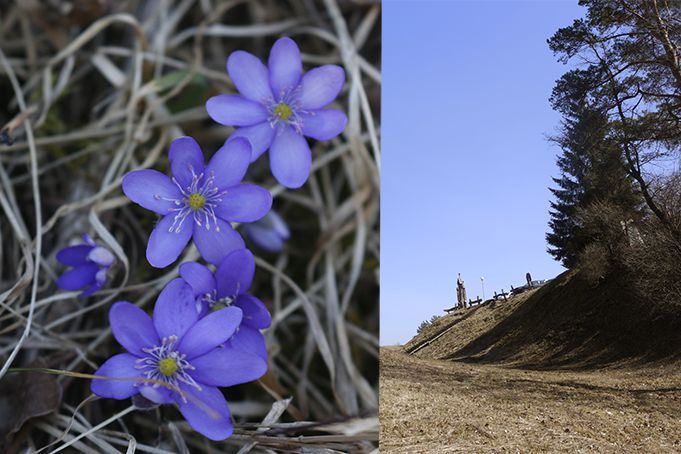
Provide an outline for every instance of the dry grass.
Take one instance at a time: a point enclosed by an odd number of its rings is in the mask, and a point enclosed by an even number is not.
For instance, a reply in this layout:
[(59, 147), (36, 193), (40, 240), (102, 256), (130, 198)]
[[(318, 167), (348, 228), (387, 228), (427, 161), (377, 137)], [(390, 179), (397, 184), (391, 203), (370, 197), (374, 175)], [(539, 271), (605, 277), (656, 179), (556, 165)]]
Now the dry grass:
[(467, 310), (458, 310), (440, 319), (402, 347), (381, 347), (380, 413), (382, 452), (394, 453), (463, 452), (524, 453), (541, 452), (668, 453), (681, 451), (681, 380), (679, 351), (681, 318), (677, 308), (653, 307), (637, 300), (613, 279), (594, 286), (575, 272), (566, 272), (543, 287), (513, 297)]
[[(506, 301), (497, 301), (465, 311), (456, 311), (442, 319), (405, 345), (405, 350), (423, 358), (504, 364), (534, 369), (545, 368), (581, 369), (659, 364), (669, 364), (681, 360), (681, 312), (678, 305), (654, 304), (640, 298), (626, 286), (627, 282), (614, 276), (595, 285), (578, 272), (566, 272), (542, 287), (513, 297)], [(450, 325), (450, 329), (439, 336), (440, 331)]]
[[(193, 135), (209, 155), (219, 147), (231, 131), (208, 120), (203, 104), (210, 95), (234, 90), (224, 68), (228, 53), (241, 48), (263, 57), (277, 36), (290, 35), (300, 44), (305, 66), (333, 63), (344, 65), (348, 82), (337, 103), (349, 114), (348, 128), (339, 139), (313, 145), (313, 173), (303, 190), (286, 191), (271, 178), (265, 157), (252, 167), (248, 178), (271, 189), (277, 209), (289, 222), (294, 236), (284, 254), (259, 256), (253, 292), (267, 302), (274, 320), (266, 335), (271, 356), (269, 373), (257, 383), (227, 390), (235, 422), (235, 434), (229, 441), (215, 444), (192, 432), (176, 411), (168, 406), (143, 413), (126, 402), (90, 399), (89, 380), (62, 376), (53, 380), (59, 398), (52, 414), (28, 421), (16, 436), (0, 442), (0, 450), (14, 452), (25, 450), (92, 452), (206, 452), (289, 451), (309, 447), (324, 451), (373, 451), (377, 439), (378, 286), (378, 237), (380, 57), (380, 4), (369, 2), (251, 0), (247, 1), (173, 0), (154, 2), (101, 2), (4, 2), (0, 12), (0, 115), (1, 139), (15, 143), (0, 146), (0, 268), (0, 384), (8, 387), (8, 368), (38, 364), (67, 371), (90, 373), (111, 354), (120, 351), (107, 325), (106, 313), (113, 300), (128, 300), (149, 310), (162, 286), (177, 275), (177, 267), (154, 271), (144, 259), (144, 249), (155, 218), (123, 197), (119, 184), (126, 171), (147, 167), (166, 170), (168, 142), (180, 135)], [(62, 270), (54, 260), (55, 252), (87, 230), (115, 251), (119, 266), (111, 287), (84, 301), (56, 289), (54, 281)], [(40, 397), (46, 388), (36, 385), (18, 405)], [(17, 411), (0, 398), (0, 415)], [(193, 247), (179, 261), (198, 258)]]
[(399, 347), (381, 347), (380, 416), (380, 446), (383, 453), (431, 453), (435, 452), (488, 453), (596, 452), (611, 453), (672, 453), (681, 451), (681, 377), (676, 366), (639, 369), (580, 372), (558, 371), (531, 371), (491, 365), (479, 365), (432, 360), (405, 355)]
[[(536, 291), (529, 291), (510, 297), (505, 301), (501, 299), (469, 309), (458, 309), (437, 320), (435, 324), (412, 339), (404, 347), (405, 351), (414, 351), (414, 355), (420, 357), (442, 359), (446, 358), (477, 338), (483, 332), (496, 325), (507, 317)], [(443, 333), (439, 338), (433, 339), (439, 333)]]

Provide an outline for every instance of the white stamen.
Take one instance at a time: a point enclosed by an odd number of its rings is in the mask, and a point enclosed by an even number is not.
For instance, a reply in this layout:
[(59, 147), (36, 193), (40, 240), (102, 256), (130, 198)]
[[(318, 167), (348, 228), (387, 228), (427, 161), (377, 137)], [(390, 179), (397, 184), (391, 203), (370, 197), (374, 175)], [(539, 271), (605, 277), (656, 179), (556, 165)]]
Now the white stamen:
[[(175, 390), (179, 390), (179, 383), (183, 383), (201, 391), (201, 387), (187, 371), (196, 369), (185, 360), (185, 354), (181, 354), (176, 350), (177, 336), (170, 336), (162, 339), (162, 345), (142, 349), (148, 356), (137, 359), (135, 368), (140, 369), (147, 378), (166, 383), (172, 386)], [(160, 361), (169, 358), (174, 359), (177, 369), (172, 375), (168, 376), (161, 372), (159, 366)], [(151, 387), (157, 388), (162, 385), (155, 383)], [(185, 396), (180, 392), (183, 401), (186, 402)]]
[[(300, 84), (298, 86), (280, 91), (278, 101), (271, 97), (263, 104), (269, 113), (268, 122), (273, 129), (279, 124), (292, 126), (298, 134), (302, 134), (303, 120), (300, 114), (310, 114), (311, 112), (302, 109), (299, 101), (301, 89)], [(290, 108), (291, 112), (290, 116), (286, 119), (282, 119), (275, 110), (280, 103), (286, 104)]]
[(206, 293), (202, 296), (201, 300), (207, 304), (209, 310), (216, 306), (221, 305), (228, 307), (232, 305), (236, 300), (239, 293), (239, 285), (237, 282), (237, 287), (235, 295), (230, 296), (225, 296), (221, 298), (217, 298), (217, 289), (213, 289), (210, 293)]
[[(169, 232), (179, 233), (186, 218), (191, 214), (194, 221), (199, 227), (204, 227), (209, 231), (213, 225), (216, 232), (220, 231), (215, 210), (228, 191), (221, 191), (215, 184), (215, 176), (212, 172), (206, 178), (204, 173), (196, 174), (193, 167), (190, 166), (192, 177), (191, 183), (186, 188), (181, 185), (174, 176), (171, 180), (179, 189), (182, 197), (178, 199), (164, 197), (158, 194), (153, 195), (155, 199), (170, 201), (178, 208), (170, 208), (168, 213), (175, 213), (172, 224), (169, 229)], [(190, 205), (189, 200), (192, 195), (197, 195), (203, 197), (205, 203), (199, 208), (194, 208)]]

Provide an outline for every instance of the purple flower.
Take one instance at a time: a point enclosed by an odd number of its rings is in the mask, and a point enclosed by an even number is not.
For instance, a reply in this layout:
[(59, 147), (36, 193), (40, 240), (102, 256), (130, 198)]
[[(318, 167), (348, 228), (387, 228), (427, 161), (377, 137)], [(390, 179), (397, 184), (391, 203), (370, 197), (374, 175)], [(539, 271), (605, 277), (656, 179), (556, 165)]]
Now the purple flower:
[(61, 250), (57, 253), (56, 258), (60, 263), (73, 267), (60, 276), (56, 282), (57, 286), (65, 290), (76, 290), (84, 288), (80, 295), (83, 297), (88, 296), (102, 288), (106, 282), (108, 271), (114, 261), (114, 256), (109, 250), (101, 246), (97, 245), (89, 235), (83, 235), (84, 244), (67, 247)]
[(243, 230), (250, 239), (254, 243), (259, 247), (269, 252), (277, 253), (281, 251), (285, 242), (290, 238), (290, 232), (288, 226), (279, 214), (272, 210), (268, 214), (261, 219), (253, 223), (243, 225)]
[(256, 185), (240, 183), (250, 163), (251, 147), (244, 138), (227, 141), (215, 154), (205, 168), (202, 150), (192, 137), (181, 137), (171, 143), (169, 154), (172, 178), (157, 171), (148, 169), (129, 172), (123, 177), (122, 188), (127, 197), (138, 204), (163, 216), (151, 234), (146, 253), (147, 259), (152, 266), (162, 268), (174, 262), (192, 237), (203, 258), (212, 264), (218, 264), (229, 252), (245, 247), (242, 238), (231, 226), (230, 222), (253, 222), (263, 217), (271, 208), (272, 198), (268, 191)]
[(158, 297), (152, 319), (143, 310), (128, 302), (117, 302), (110, 308), (109, 319), (114, 337), (128, 351), (109, 358), (94, 374), (113, 379), (94, 379), (91, 384), (91, 391), (101, 397), (124, 399), (140, 394), (147, 399), (158, 404), (174, 403), (194, 430), (213, 440), (225, 439), (232, 434), (233, 428), (227, 402), (217, 386), (230, 386), (256, 380), (265, 373), (267, 365), (260, 357), (231, 347), (222, 346), (232, 335), (242, 320), (242, 310), (236, 307), (225, 307), (199, 319), (192, 290), (182, 279), (175, 279), (166, 286)]
[(240, 308), (243, 313), (243, 320), (227, 344), (234, 348), (255, 354), (267, 361), (267, 350), (264, 338), (260, 330), (268, 328), (271, 323), (271, 317), (265, 305), (257, 298), (247, 292), (250, 287), (255, 271), (255, 262), (252, 253), (246, 249), (241, 249), (228, 254), (213, 274), (207, 267), (195, 262), (183, 263), (179, 269), (180, 276), (192, 287), (196, 299), (197, 311), (200, 317), (207, 316), (217, 310), (232, 306)]
[(293, 40), (285, 37), (277, 40), (271, 50), (267, 68), (255, 55), (242, 51), (234, 51), (227, 60), (227, 70), (231, 79), (241, 95), (220, 95), (210, 98), (206, 104), (207, 111), (213, 120), (221, 124), (240, 127), (231, 135), (230, 140), (245, 136), (252, 144), (252, 162), (269, 148), (272, 173), (281, 184), (289, 188), (298, 188), (308, 179), (311, 165), (311, 152), (304, 136), (319, 140), (328, 140), (340, 134), (346, 126), (347, 118), (343, 111), (332, 109), (322, 109), (336, 98), (344, 83), (344, 70), (337, 65), (326, 65), (315, 68), (303, 75), (299, 49)]

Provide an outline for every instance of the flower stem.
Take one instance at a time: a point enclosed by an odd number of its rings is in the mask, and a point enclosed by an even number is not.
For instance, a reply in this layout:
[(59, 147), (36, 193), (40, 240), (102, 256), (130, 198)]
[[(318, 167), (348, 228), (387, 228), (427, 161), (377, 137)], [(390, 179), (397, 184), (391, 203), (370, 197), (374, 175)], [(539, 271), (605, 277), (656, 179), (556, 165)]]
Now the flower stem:
[(73, 377), (77, 378), (100, 379), (105, 379), (111, 377), (99, 376), (89, 374), (69, 371), (56, 369), (46, 368), (17, 368), (9, 368), (6, 373), (34, 372), (55, 375), (60, 375)]

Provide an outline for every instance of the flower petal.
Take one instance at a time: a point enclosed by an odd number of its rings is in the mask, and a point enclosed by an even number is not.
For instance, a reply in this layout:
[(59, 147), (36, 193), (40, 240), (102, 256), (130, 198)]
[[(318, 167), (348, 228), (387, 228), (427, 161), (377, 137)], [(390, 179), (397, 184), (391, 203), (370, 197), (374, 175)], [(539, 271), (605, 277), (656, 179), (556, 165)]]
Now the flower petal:
[(235, 305), (236, 306), (242, 309), (243, 315), (242, 325), (244, 325), (259, 329), (267, 329), (271, 324), (271, 316), (263, 302), (254, 296), (247, 294), (238, 295)]
[(262, 358), (251, 353), (229, 347), (214, 349), (214, 350), (200, 357), (192, 359), (191, 365), (196, 368), (192, 373), (192, 377), (198, 382), (214, 386), (232, 386), (256, 380), (262, 376), (267, 370), (267, 364)]
[(319, 140), (329, 140), (339, 135), (345, 129), (347, 122), (347, 118), (344, 112), (334, 109), (318, 110), (301, 114), (302, 124), (302, 131), (303, 135)]
[(89, 252), (87, 257), (89, 261), (93, 262), (98, 265), (104, 267), (109, 267), (113, 262), (115, 258), (113, 254), (109, 250), (105, 248), (100, 246), (96, 246)]
[(179, 274), (192, 288), (194, 295), (203, 295), (211, 292), (216, 289), (216, 282), (212, 272), (205, 266), (196, 262), (185, 262), (179, 266)]
[(177, 349), (187, 355), (188, 360), (207, 353), (232, 337), (235, 331), (241, 322), (242, 318), (242, 314), (241, 309), (229, 306), (210, 313), (203, 318), (199, 320), (187, 331)]
[(140, 394), (147, 399), (157, 404), (168, 404), (174, 402), (174, 393), (172, 390), (162, 386), (155, 387), (151, 385), (143, 385), (138, 387)]
[[(129, 353), (123, 353), (111, 357), (93, 374), (97, 376), (103, 376), (115, 378), (137, 378), (142, 376), (140, 370), (135, 367), (137, 358)], [(126, 399), (138, 393), (139, 388), (135, 386), (140, 381), (136, 380), (94, 379), (93, 379), (91, 382), (91, 391), (95, 394), (101, 397), (119, 399)]]
[(186, 401), (175, 393), (175, 399), (180, 411), (191, 427), (196, 431), (214, 441), (223, 440), (231, 436), (233, 432), (233, 427), (231, 419), (231, 415), (226, 400), (223, 395), (216, 387), (208, 386), (203, 386), (200, 391), (193, 387), (185, 385), (181, 385)]
[(255, 125), (236, 129), (230, 136), (228, 140), (229, 141), (242, 137), (248, 140), (251, 146), (251, 163), (259, 157), (271, 146), (275, 133), (275, 128), (268, 122), (263, 122)]
[(272, 172), (279, 183), (288, 188), (294, 189), (302, 186), (309, 176), (311, 165), (311, 153), (307, 142), (303, 136), (296, 133), (294, 129), (290, 127), (285, 127), (280, 129), (275, 137), (270, 150), (270, 164)]
[(290, 231), (287, 224), (281, 216), (276, 211), (272, 210), (263, 218), (262, 223), (267, 227), (271, 229), (277, 233), (282, 239), (287, 240), (290, 238)]
[(236, 334), (231, 338), (227, 344), (228, 347), (254, 355), (267, 361), (267, 346), (263, 334), (258, 330), (254, 328), (242, 325)]
[(93, 248), (92, 246), (84, 244), (63, 248), (56, 255), (56, 260), (65, 265), (74, 266), (82, 265), (87, 263), (87, 257), (89, 253)]
[(197, 321), (198, 315), (196, 310), (195, 299), (192, 289), (182, 278), (176, 278), (166, 285), (166, 286), (161, 292), (156, 302), (153, 317), (153, 322), (159, 337), (164, 338), (171, 336), (177, 336), (180, 340)]
[(162, 173), (155, 170), (147, 169), (142, 169), (129, 172), (123, 176), (122, 183), (122, 190), (129, 199), (147, 209), (163, 215), (167, 214), (175, 205), (173, 201), (180, 198), (181, 194), (178, 188), (169, 177)]
[(78, 295), (81, 298), (83, 298), (91, 295), (98, 291), (102, 288), (103, 284), (104, 283), (95, 282), (95, 283), (88, 286)]
[(175, 215), (171, 214), (163, 217), (153, 230), (150, 236), (146, 251), (146, 255), (147, 259), (151, 265), (157, 268), (163, 268), (174, 262), (179, 256), (184, 249), (192, 235), (194, 228), (194, 222), (190, 215), (182, 224), (179, 231), (173, 230), (171, 233), (170, 229), (173, 224)]
[(281, 251), (283, 249), (284, 241), (274, 230), (262, 227), (261, 225), (251, 224), (245, 224), (243, 229), (253, 243), (260, 248), (268, 252), (276, 253)]
[(102, 287), (106, 282), (107, 278), (107, 274), (108, 268), (102, 268), (96, 273), (95, 277), (95, 281), (97, 286)]
[(194, 229), (194, 241), (202, 257), (208, 262), (216, 265), (220, 263), (226, 255), (235, 250), (243, 248), (245, 245), (243, 240), (240, 235), (236, 232), (228, 222), (218, 218), (217, 221), (218, 230), (212, 225), (210, 231), (204, 227), (198, 227)]
[(229, 188), (226, 195), (222, 197), (222, 201), (215, 207), (215, 212), (217, 216), (225, 220), (236, 222), (254, 222), (266, 215), (272, 205), (272, 197), (269, 191), (259, 186), (252, 184), (239, 184)]
[(208, 99), (206, 103), (206, 108), (207, 112), (212, 119), (218, 123), (231, 126), (249, 126), (267, 121), (268, 113), (263, 105), (237, 95), (218, 95)]
[(260, 103), (262, 103), (272, 98), (272, 94), (269, 83), (268, 70), (260, 59), (249, 53), (244, 51), (234, 51), (229, 57), (227, 61), (227, 71), (234, 84), (241, 95), (250, 100)]
[(145, 355), (142, 349), (152, 347), (161, 344), (153, 323), (148, 314), (140, 308), (133, 304), (123, 301), (113, 303), (109, 312), (109, 320), (113, 335), (120, 345), (134, 355), (140, 357)]
[(340, 92), (343, 86), (345, 79), (344, 71), (340, 66), (334, 65), (326, 65), (312, 69), (303, 76), (301, 84), (301, 93), (299, 98), (299, 102), (302, 108), (307, 110), (314, 109), (320, 109), (333, 101)]
[(208, 176), (213, 175), (215, 178), (215, 184), (218, 188), (223, 189), (239, 184), (245, 175), (250, 163), (251, 153), (250, 143), (247, 139), (239, 138), (238, 139), (226, 141), (222, 147), (214, 154), (206, 168), (206, 172)]
[(95, 276), (99, 269), (98, 265), (91, 263), (86, 263), (86, 264), (73, 268), (67, 271), (58, 278), (56, 282), (57, 286), (65, 290), (77, 290), (87, 285), (95, 282)]
[(298, 86), (302, 72), (302, 63), (298, 47), (294, 41), (287, 37), (277, 39), (270, 52), (268, 63), (269, 71), (269, 79), (275, 99), (279, 101), (284, 94)]
[(215, 273), (215, 277), (217, 285), (217, 294), (219, 298), (228, 297), (233, 297), (247, 292), (251, 285), (255, 270), (255, 263), (253, 255), (249, 250), (244, 248), (235, 251), (226, 256), (217, 269)]
[(204, 158), (202, 150), (196, 141), (192, 137), (184, 136), (176, 139), (171, 142), (169, 153), (169, 158), (172, 174), (185, 190), (191, 185), (194, 176), (203, 173), (204, 169)]

